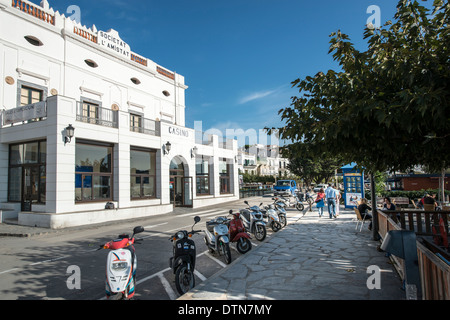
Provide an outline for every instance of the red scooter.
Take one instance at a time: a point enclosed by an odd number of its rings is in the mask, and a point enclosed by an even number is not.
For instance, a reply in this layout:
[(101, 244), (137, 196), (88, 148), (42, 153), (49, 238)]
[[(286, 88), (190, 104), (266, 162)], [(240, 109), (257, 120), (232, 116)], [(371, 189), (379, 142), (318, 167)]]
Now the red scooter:
[(245, 233), (245, 228), (241, 219), (240, 218), (240, 213), (234, 213), (231, 209), (229, 213), (234, 219), (228, 220), (228, 224), (230, 236), (230, 240), (232, 243), (236, 243), (236, 247), (239, 253), (244, 254), (248, 252), (252, 249), (251, 237), (246, 231)]

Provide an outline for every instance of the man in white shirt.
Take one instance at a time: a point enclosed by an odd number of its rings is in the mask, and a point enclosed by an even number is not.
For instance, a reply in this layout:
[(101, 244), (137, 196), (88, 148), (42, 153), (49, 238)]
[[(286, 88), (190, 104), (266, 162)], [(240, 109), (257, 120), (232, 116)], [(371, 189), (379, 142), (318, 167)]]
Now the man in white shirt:
[(335, 218), (336, 218), (336, 208), (337, 194), (337, 190), (334, 189), (331, 183), (325, 191), (325, 196), (327, 200), (328, 210), (330, 219)]

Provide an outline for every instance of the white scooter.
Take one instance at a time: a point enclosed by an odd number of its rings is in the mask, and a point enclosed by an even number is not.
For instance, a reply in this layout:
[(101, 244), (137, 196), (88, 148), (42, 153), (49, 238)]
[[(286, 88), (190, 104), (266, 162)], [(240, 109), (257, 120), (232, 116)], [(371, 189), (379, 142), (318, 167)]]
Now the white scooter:
[(230, 264), (232, 260), (230, 248), (230, 244), (228, 224), (228, 219), (225, 217), (218, 217), (206, 223), (205, 238), (205, 243), (210, 251), (211, 253), (218, 252), (222, 256), (223, 256), (226, 263)]
[(105, 244), (100, 246), (99, 250), (106, 249), (111, 250), (108, 255), (106, 269), (106, 274), (105, 287), (106, 295), (109, 300), (129, 300), (133, 298), (135, 294), (137, 259), (135, 252), (134, 244), (141, 240), (135, 239), (135, 235), (144, 232), (144, 227), (135, 227), (131, 237), (125, 234), (119, 236), (119, 239), (111, 241)]

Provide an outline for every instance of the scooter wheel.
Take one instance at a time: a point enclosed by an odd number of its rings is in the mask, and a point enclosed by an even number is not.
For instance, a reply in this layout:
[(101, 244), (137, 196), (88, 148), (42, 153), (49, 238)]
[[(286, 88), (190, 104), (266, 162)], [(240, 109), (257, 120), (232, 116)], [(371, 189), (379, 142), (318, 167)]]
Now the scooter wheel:
[(242, 238), (237, 242), (236, 246), (237, 250), (239, 253), (244, 254), (248, 252), (252, 249), (252, 244), (250, 240), (246, 238)]
[(175, 282), (178, 293), (181, 295), (185, 294), (195, 286), (195, 278), (194, 274), (192, 270), (188, 270), (188, 266), (185, 262), (177, 268), (175, 276)]
[(266, 238), (267, 232), (265, 226), (261, 225), (257, 225), (256, 228), (255, 233), (255, 237), (258, 241), (262, 242)]
[(218, 248), (220, 253), (223, 257), (226, 264), (231, 264), (232, 260), (231, 252), (230, 248), (229, 243), (225, 243), (221, 242), (219, 244), (219, 248)]
[(287, 225), (287, 220), (286, 216), (282, 215), (284, 216), (279, 216), (280, 224), (281, 224), (281, 228), (285, 228)]
[(300, 203), (299, 202), (296, 206), (296, 209), (299, 211), (303, 211), (304, 209), (304, 205)]
[(275, 222), (272, 224), (272, 228), (273, 232), (277, 232), (281, 230), (281, 224), (277, 222)]

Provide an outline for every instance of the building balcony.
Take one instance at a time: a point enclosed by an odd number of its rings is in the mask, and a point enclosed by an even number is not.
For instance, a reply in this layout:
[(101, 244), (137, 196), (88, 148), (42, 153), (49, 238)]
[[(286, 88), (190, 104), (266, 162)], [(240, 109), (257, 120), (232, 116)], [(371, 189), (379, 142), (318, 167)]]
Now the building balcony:
[(142, 119), (141, 123), (136, 125), (131, 125), (130, 127), (130, 131), (159, 137), (161, 136), (160, 122), (158, 121), (153, 120), (149, 119)]
[(77, 107), (76, 120), (81, 122), (113, 128), (118, 128), (118, 111), (113, 111), (112, 109), (108, 109), (97, 106), (90, 105), (88, 106), (80, 102), (77, 102)]
[(19, 125), (41, 121), (45, 120), (47, 116), (47, 104), (45, 100), (41, 102), (37, 103), (19, 107), (13, 109), (5, 110), (1, 112), (2, 121), (1, 122), (2, 128), (10, 126), (14, 126)]

